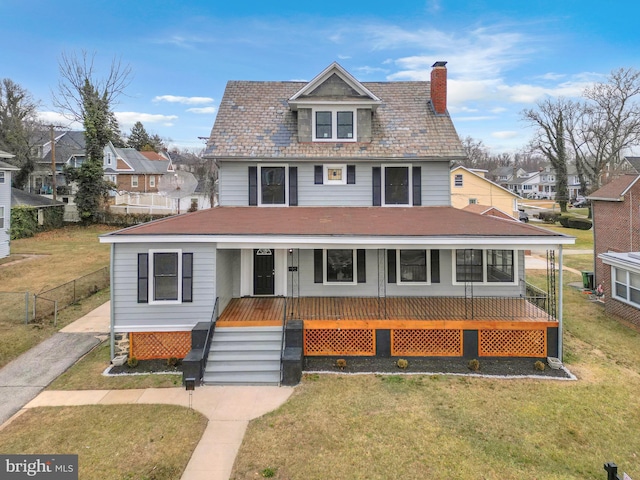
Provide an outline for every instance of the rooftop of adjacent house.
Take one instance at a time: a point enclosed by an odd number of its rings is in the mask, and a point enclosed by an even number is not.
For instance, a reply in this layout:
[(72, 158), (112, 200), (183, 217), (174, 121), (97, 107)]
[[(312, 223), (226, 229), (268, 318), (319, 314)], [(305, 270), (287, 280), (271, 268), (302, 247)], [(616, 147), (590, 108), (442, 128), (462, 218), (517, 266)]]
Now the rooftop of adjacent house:
[(288, 100), (308, 84), (304, 82), (246, 81), (229, 81), (226, 87), (204, 156), (219, 159), (275, 158), (318, 159), (334, 158), (355, 159), (379, 158), (384, 159), (439, 159), (460, 160), (465, 156), (460, 140), (449, 115), (436, 115), (431, 104), (430, 95), (430, 82), (422, 81), (400, 82), (361, 82), (363, 86), (382, 101), (372, 115), (372, 142), (298, 142), (297, 115), (289, 105)]
[(15, 155), (9, 153), (4, 151), (0, 150), (0, 158), (9, 159), (9, 158), (13, 158)]
[(505, 219), (512, 221), (519, 221), (514, 218), (506, 213), (497, 208), (492, 206), (488, 206), (477, 204), (470, 204), (461, 209), (466, 211), (482, 215), (490, 215)]
[(488, 179), (481, 174), (471, 169), (469, 169), (463, 166), (457, 166), (451, 170), (451, 173), (458, 172), (463, 170), (483, 181), (487, 184), (492, 186), (516, 198), (522, 198), (518, 194), (511, 191), (507, 189)]
[(640, 157), (624, 157), (633, 168), (636, 172), (640, 173)]
[(591, 200), (612, 201), (624, 201), (624, 196), (631, 187), (640, 179), (640, 175), (634, 174), (627, 174), (616, 178), (599, 189), (589, 195), (587, 198)]
[(146, 174), (163, 174), (167, 173), (169, 165), (169, 161), (165, 159), (150, 159), (133, 148), (115, 148), (116, 154), (124, 160), (133, 170), (128, 172), (120, 172), (118, 173)]
[[(1, 161), (0, 162), (0, 170), (11, 171), (16, 171), (20, 169), (16, 167), (15, 166), (5, 162)], [(11, 158), (14, 156), (12, 155), (11, 155), (7, 157), (1, 157), (0, 155), (0, 158)], [(1, 152), (4, 153), (6, 152)]]
[(368, 207), (217, 207), (159, 220), (113, 232), (103, 237), (112, 237), (146, 235), (156, 236), (177, 235), (256, 236), (283, 236), (372, 237), (495, 237), (555, 239), (563, 243), (572, 243), (572, 237), (534, 226), (490, 216), (485, 216), (449, 207), (410, 207), (392, 208)]
[[(85, 136), (83, 131), (66, 131), (62, 132), (55, 132), (55, 163), (62, 164), (66, 162), (72, 157), (80, 157), (84, 158), (86, 153), (86, 143)], [(36, 160), (38, 163), (51, 164), (51, 143), (49, 139), (49, 134), (41, 133), (44, 141), (42, 152), (42, 157)]]
[(27, 192), (16, 188), (11, 188), (11, 206), (21, 206), (44, 207), (66, 205), (62, 202), (39, 195)]

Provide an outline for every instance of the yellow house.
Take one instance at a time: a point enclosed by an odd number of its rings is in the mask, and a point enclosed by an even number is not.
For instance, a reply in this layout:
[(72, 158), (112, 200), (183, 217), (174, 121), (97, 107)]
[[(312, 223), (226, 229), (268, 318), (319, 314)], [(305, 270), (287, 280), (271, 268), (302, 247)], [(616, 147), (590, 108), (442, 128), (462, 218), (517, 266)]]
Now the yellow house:
[(497, 208), (499, 210), (517, 219), (519, 218), (518, 207), (518, 202), (522, 197), (485, 178), (482, 174), (466, 168), (462, 166), (458, 166), (451, 170), (450, 174), (451, 180), (451, 202), (453, 207), (462, 209), (471, 204), (475, 204)]

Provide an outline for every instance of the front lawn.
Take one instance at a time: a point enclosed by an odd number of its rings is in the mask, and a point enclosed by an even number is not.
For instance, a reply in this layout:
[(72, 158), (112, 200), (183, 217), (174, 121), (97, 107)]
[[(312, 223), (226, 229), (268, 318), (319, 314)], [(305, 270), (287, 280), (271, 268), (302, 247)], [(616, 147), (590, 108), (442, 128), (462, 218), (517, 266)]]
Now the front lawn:
[[(424, 479), (428, 478), (491, 479), (599, 480), (607, 477), (603, 463), (613, 461), (633, 478), (640, 478), (640, 358), (640, 333), (605, 315), (601, 306), (591, 302), (576, 289), (565, 287), (565, 363), (579, 381), (531, 380), (508, 380), (447, 376), (363, 376), (307, 375), (290, 400), (277, 411), (251, 422), (235, 464), (232, 479), (257, 478), (266, 467), (275, 470), (275, 478), (334, 479)], [(579, 280), (577, 275), (566, 273), (566, 282)]]
[(576, 244), (564, 246), (565, 250), (577, 249), (580, 250), (593, 250), (594, 241), (593, 236), (593, 228), (589, 230), (582, 230), (571, 228), (567, 228), (556, 224), (552, 225), (548, 224), (537, 224), (535, 225), (546, 229), (554, 231), (554, 232), (576, 237)]
[(123, 479), (176, 480), (180, 478), (207, 424), (207, 419), (198, 412), (183, 407), (167, 405), (93, 405), (68, 407), (45, 407), (28, 410), (0, 431), (0, 451), (4, 454), (78, 454), (79, 471), (78, 478), (85, 480)]

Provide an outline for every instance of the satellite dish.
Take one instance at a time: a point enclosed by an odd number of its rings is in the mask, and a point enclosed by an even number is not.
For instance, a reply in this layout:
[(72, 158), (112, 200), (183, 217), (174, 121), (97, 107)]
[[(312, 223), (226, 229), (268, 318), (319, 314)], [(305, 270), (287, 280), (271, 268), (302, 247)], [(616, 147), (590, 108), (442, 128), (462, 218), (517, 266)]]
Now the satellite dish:
[(158, 190), (161, 195), (166, 196), (170, 198), (174, 198), (178, 200), (178, 215), (180, 212), (180, 199), (190, 195), (194, 192), (197, 186), (197, 180), (193, 174), (189, 172), (179, 170), (172, 173), (165, 174), (159, 179), (158, 186)]

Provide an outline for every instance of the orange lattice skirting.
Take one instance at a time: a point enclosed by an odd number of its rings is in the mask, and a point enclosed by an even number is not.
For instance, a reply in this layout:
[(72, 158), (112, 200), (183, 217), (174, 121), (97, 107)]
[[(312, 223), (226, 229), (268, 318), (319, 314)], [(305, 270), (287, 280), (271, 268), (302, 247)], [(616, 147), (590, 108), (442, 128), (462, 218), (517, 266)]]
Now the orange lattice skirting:
[(177, 332), (156, 332), (130, 333), (130, 357), (134, 357), (140, 360), (153, 359), (184, 358), (191, 349), (191, 331), (179, 331)]
[(391, 329), (391, 356), (463, 356), (463, 331), (459, 329)]
[(304, 355), (311, 356), (336, 355), (368, 356), (372, 356), (376, 355), (375, 329), (304, 329)]
[(543, 357), (547, 356), (547, 340), (546, 331), (541, 329), (529, 329), (525, 330), (479, 330), (479, 356), (502, 357)]

